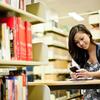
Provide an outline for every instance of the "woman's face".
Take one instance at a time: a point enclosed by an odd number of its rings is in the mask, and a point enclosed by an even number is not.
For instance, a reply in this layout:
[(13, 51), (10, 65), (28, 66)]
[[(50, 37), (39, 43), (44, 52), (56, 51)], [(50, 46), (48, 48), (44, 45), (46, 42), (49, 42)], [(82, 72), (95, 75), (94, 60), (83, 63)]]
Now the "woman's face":
[(88, 34), (81, 32), (79, 32), (75, 34), (74, 39), (76, 45), (80, 48), (87, 50), (88, 49), (90, 44), (90, 40), (89, 35), (86, 35)]

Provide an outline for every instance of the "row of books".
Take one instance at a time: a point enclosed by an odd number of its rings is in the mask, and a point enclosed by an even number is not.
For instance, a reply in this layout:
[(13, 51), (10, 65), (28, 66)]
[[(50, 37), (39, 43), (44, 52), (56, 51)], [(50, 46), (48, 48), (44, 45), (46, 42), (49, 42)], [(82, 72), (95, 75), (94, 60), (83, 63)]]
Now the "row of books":
[(6, 60), (10, 59), (17, 60), (32, 60), (32, 36), (31, 27), (31, 23), (27, 21), (22, 21), (21, 17), (17, 17), (14, 16), (10, 17), (0, 18), (0, 25), (1, 31), (0, 36), (1, 40), (0, 42), (1, 46), (0, 44), (1, 48), (0, 48), (1, 50), (0, 51), (1, 59), (6, 59)]
[(8, 4), (17, 9), (27, 10), (26, 9), (25, 5), (26, 7), (25, 0), (0, 0), (0, 2), (2, 2)]
[(24, 70), (16, 70), (14, 71), (15, 70), (11, 71), (10, 70), (9, 75), (1, 77), (0, 80), (0, 100), (27, 100), (28, 96), (27, 86), (26, 71)]

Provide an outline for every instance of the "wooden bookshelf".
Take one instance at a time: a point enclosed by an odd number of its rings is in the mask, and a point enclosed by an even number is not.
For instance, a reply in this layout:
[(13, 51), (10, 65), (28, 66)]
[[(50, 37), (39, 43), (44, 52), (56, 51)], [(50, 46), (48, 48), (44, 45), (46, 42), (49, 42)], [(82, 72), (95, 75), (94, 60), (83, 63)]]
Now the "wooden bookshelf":
[[(11, 16), (21, 17), (23, 21), (27, 21), (33, 23), (31, 24), (35, 24), (45, 22), (45, 20), (41, 18), (26, 11), (25, 10), (17, 9), (8, 4), (1, 2), (0, 3), (0, 12), (1, 16), (0, 17)], [(49, 62), (43, 61), (29, 61), (15, 60), (0, 60), (0, 69), (3, 69), (1, 70), (0, 71), (2, 71), (0, 74), (1, 76), (3, 74), (5, 77), (6, 73), (8, 76), (9, 74), (9, 70), (13, 69), (14, 67), (14, 70), (20, 69), (21, 67), (21, 69), (27, 67), (28, 66), (32, 66), (33, 68), (36, 64), (36, 66), (43, 65), (45, 65)], [(18, 95), (19, 98), (20, 96), (22, 100), (22, 98), (25, 100), (27, 98), (26, 95), (28, 93), (24, 92), (24, 98), (23, 98), (22, 94), (21, 96)], [(21, 88), (21, 92), (19, 93), (20, 95), (23, 91), (22, 90), (24, 89)], [(7, 69), (7, 72), (4, 72), (4, 69)], [(20, 82), (18, 83), (21, 83), (21, 79)], [(26, 91), (26, 88), (25, 89)], [(7, 73), (8, 72), (8, 74)]]
[[(40, 23), (45, 22), (45, 20), (41, 18), (26, 11), (25, 10), (17, 9), (8, 4), (1, 2), (0, 3), (0, 9), (1, 15), (3, 13), (7, 14), (6, 13), (10, 12), (17, 16), (22, 16), (20, 17), (24, 20), (26, 20), (32, 23)], [(20, 66), (25, 66), (30, 65), (28, 66), (39, 65), (43, 64), (41, 65), (47, 64), (47, 62), (43, 62), (33, 61), (24, 61), (10, 60), (0, 60), (0, 67), (4, 66), (3, 67), (3, 69), (6, 65), (6, 67), (17, 66), (15, 67)]]
[(30, 22), (35, 24), (38, 23), (45, 22), (45, 20), (37, 16), (23, 10), (19, 9), (17, 9), (5, 3), (0, 2), (0, 12), (1, 10), (4, 14), (4, 11), (6, 13), (7, 12), (11, 12), (15, 14), (17, 16), (21, 16), (23, 20), (26, 20)]

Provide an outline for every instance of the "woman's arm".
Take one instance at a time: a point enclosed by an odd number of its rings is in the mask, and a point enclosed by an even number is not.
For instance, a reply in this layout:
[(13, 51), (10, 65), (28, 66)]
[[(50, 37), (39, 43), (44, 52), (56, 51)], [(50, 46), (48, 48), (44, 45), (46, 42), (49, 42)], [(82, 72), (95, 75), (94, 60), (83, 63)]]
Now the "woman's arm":
[(88, 78), (92, 77), (93, 78), (100, 78), (100, 71), (92, 72), (90, 72), (85, 69), (79, 69), (81, 70), (77, 70), (77, 77), (81, 77)]
[(100, 71), (95, 71), (97, 72), (90, 72), (90, 76), (94, 78), (100, 78)]

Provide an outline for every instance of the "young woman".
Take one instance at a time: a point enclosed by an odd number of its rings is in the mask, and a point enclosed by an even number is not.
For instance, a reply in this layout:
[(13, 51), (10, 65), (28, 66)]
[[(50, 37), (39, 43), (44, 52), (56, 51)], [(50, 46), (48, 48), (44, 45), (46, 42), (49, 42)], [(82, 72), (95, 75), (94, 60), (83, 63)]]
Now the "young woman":
[[(79, 71), (78, 69), (76, 73), (72, 73), (71, 76), (71, 77), (75, 79), (80, 78), (91, 78), (89, 77), (96, 78), (100, 78), (100, 45), (95, 42), (92, 38), (92, 36), (89, 30), (82, 24), (79, 24), (75, 26), (70, 30), (69, 39), (69, 52), (75, 62), (80, 66), (80, 70)], [(87, 100), (100, 100), (100, 89), (87, 89), (86, 91), (85, 89), (84, 95), (84, 99)]]

